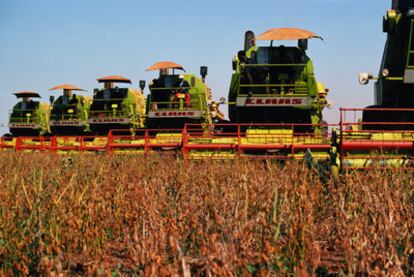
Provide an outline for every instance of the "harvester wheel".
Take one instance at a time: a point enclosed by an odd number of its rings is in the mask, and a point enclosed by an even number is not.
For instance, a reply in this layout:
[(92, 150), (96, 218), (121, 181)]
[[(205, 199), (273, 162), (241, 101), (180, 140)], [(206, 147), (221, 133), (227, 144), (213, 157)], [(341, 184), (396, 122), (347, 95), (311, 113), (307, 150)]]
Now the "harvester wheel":
[(7, 133), (3, 135), (3, 138), (7, 141), (12, 141), (13, 139), (13, 135), (9, 133)]

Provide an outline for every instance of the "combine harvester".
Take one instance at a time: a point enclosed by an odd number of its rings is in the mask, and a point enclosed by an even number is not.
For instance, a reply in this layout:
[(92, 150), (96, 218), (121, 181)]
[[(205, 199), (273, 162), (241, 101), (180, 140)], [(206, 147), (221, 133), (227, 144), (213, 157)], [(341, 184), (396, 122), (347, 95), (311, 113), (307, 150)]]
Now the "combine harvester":
[(91, 148), (90, 150), (98, 150), (94, 145), (94, 139), (93, 134), (90, 130), (88, 122), (91, 102), (91, 98), (87, 96), (77, 95), (73, 91), (83, 92), (86, 91), (73, 85), (65, 84), (53, 87), (48, 91), (63, 90), (63, 94), (55, 100), (54, 96), (50, 96), (50, 101), (52, 105), (50, 116), (50, 126), (52, 135), (49, 146), (51, 151), (60, 153), (64, 152), (84, 150)]
[(137, 128), (144, 128), (145, 102), (145, 98), (142, 92), (143, 88), (142, 86), (140, 91), (133, 88), (120, 88), (115, 86), (115, 83), (124, 83), (131, 84), (130, 80), (121, 76), (107, 76), (97, 79), (97, 81), (104, 84), (104, 87), (100, 89), (94, 89), (93, 100), (90, 108), (89, 121), (90, 128), (93, 133), (97, 135), (107, 135), (110, 130), (115, 129), (128, 129), (132, 132)]
[(360, 73), (359, 81), (363, 85), (368, 84), (369, 80), (376, 80), (374, 85), (375, 91), (375, 105), (362, 109), (341, 109), (340, 129), (333, 133), (331, 160), (331, 174), (337, 178), (339, 172), (351, 169), (356, 169), (376, 167), (389, 167), (413, 166), (414, 144), (414, 1), (394, 0), (392, 4), (392, 9), (388, 11), (383, 22), (383, 31), (388, 34), (378, 78), (366, 73)]
[(32, 98), (42, 98), (38, 93), (28, 91), (24, 91), (13, 94), (19, 99), (21, 99), (13, 108), (10, 114), (9, 125), (10, 132), (12, 136), (16, 137), (23, 136), (42, 136), (50, 133), (49, 126), (49, 108), (48, 104), (41, 102), (37, 101), (33, 101)]
[(148, 103), (148, 111), (146, 124), (149, 129), (163, 129), (170, 128), (182, 130), (185, 124), (191, 123), (209, 125), (212, 121), (208, 105), (211, 100), (211, 90), (205, 83), (205, 78), (207, 75), (207, 67), (203, 66), (200, 69), (201, 79), (193, 74), (176, 74), (175, 70), (185, 71), (182, 66), (172, 62), (159, 62), (147, 68), (147, 71), (159, 70), (159, 77), (153, 80), (149, 86), (151, 96), (147, 99)]
[(10, 131), (10, 133), (1, 138), (0, 143), (1, 148), (5, 149), (28, 150), (40, 148), (47, 148), (47, 141), (44, 136), (50, 135), (49, 120), (49, 105), (46, 103), (32, 100), (32, 98), (42, 98), (38, 93), (28, 91), (13, 93), (20, 101), (15, 105), (10, 113), (8, 126)]
[[(197, 158), (211, 157), (218, 158), (239, 158), (249, 156), (270, 158), (285, 159), (289, 157), (304, 158), (306, 150), (312, 150), (315, 159), (327, 159), (330, 146), (330, 138), (328, 134), (328, 126), (322, 119), (322, 111), (328, 104), (326, 98), (328, 91), (324, 86), (315, 79), (312, 61), (306, 54), (309, 39), (319, 38), (316, 34), (304, 30), (292, 28), (278, 28), (271, 29), (257, 37), (250, 31), (246, 32), (244, 50), (239, 51), (233, 62), (234, 73), (232, 77), (229, 93), (229, 115), (231, 123), (211, 126), (208, 133), (199, 131), (200, 125), (188, 124), (184, 130), (183, 145), (183, 152), (186, 157)], [(273, 46), (273, 41), (286, 41), (297, 40), (297, 46)], [(270, 46), (256, 46), (256, 40), (270, 41)]]
[(50, 91), (59, 90), (63, 90), (63, 94), (55, 100), (54, 96), (50, 96), (50, 101), (52, 106), (50, 114), (50, 127), (52, 135), (60, 136), (71, 135), (90, 135), (88, 120), (91, 98), (74, 94), (73, 91), (86, 91), (73, 85), (63, 84), (65, 85), (59, 85), (49, 89)]
[(144, 127), (146, 99), (143, 94), (143, 90), (145, 86), (145, 82), (140, 82), (140, 86), (141, 92), (133, 88), (118, 88), (115, 83), (131, 84), (130, 80), (121, 76), (107, 76), (97, 79), (97, 81), (104, 84), (104, 87), (100, 89), (94, 89), (94, 93), (90, 111), (89, 120), (90, 129), (94, 134), (103, 137), (96, 137), (93, 141), (92, 150), (94, 146), (109, 151), (124, 150), (128, 148), (125, 144), (123, 136), (113, 137), (114, 130), (121, 130), (122, 134), (127, 133), (127, 143), (131, 146), (142, 143), (137, 139), (128, 137), (135, 134), (135, 130)]
[[(207, 67), (203, 66), (200, 69), (201, 78), (193, 74), (187, 74), (182, 66), (173, 62), (166, 61), (164, 62), (158, 62), (146, 69), (148, 71), (159, 71), (158, 78), (153, 79), (149, 86), (150, 93), (147, 99), (146, 125), (146, 129), (136, 129), (134, 135), (127, 134), (125, 131), (112, 131), (110, 135), (112, 139), (111, 149), (117, 149), (121, 148), (130, 151), (138, 149), (144, 149), (145, 153), (155, 150), (180, 150), (182, 142), (182, 132), (185, 124), (199, 124), (201, 131), (212, 124), (214, 120), (224, 120), (224, 116), (218, 111), (217, 104), (211, 101), (211, 90), (205, 83), (205, 78), (207, 75)], [(178, 75), (175, 71), (181, 71)], [(140, 82), (144, 86), (144, 81)]]

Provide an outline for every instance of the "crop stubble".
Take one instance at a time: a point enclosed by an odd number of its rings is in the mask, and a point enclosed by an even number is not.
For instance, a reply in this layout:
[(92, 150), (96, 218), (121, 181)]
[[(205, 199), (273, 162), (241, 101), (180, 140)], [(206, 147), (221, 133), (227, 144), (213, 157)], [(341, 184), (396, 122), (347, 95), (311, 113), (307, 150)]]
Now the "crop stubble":
[(292, 161), (282, 165), (276, 162), (254, 161), (196, 161), (184, 162), (171, 156), (156, 156), (148, 158), (137, 156), (80, 155), (71, 157), (48, 154), (0, 153), (0, 274), (5, 275), (14, 273), (55, 275), (78, 274), (123, 274), (179, 276), (202, 275), (248, 275), (252, 273), (263, 275), (307, 275), (343, 272), (347, 274), (394, 275), (414, 274), (414, 184), (412, 172), (401, 170), (378, 170), (351, 173), (345, 176), (343, 184), (336, 186), (331, 183), (322, 183), (317, 176), (302, 163)]

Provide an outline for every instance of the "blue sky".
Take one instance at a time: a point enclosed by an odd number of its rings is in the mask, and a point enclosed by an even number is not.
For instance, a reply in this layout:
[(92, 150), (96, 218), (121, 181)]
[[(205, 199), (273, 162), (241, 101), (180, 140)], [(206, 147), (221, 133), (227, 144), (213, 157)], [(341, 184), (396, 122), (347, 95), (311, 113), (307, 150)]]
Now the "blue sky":
[[(213, 97), (217, 99), (227, 95), (232, 72), (231, 59), (243, 46), (244, 32), (249, 29), (258, 34), (275, 27), (298, 27), (314, 31), (323, 37), (324, 41), (314, 40), (310, 42), (308, 54), (314, 61), (316, 77), (330, 89), (329, 99), (336, 105), (333, 109), (325, 112), (325, 118), (333, 124), (339, 121), (338, 107), (365, 107), (373, 102), (373, 85), (362, 87), (357, 82), (357, 75), (363, 71), (377, 73), (381, 59), (386, 36), (382, 31), (382, 17), (391, 4), (391, 0), (263, 0), (252, 2), (237, 0), (154, 0), (150, 1), (124, 0), (0, 0), (0, 90), (2, 97), (0, 104), (0, 122), (7, 126), (8, 112), (16, 101), (12, 93), (21, 90), (34, 90), (42, 95), (45, 102), (52, 93), (47, 90), (60, 83), (71, 83), (86, 89), (89, 95), (97, 85), (95, 79), (102, 76), (116, 74), (131, 78), (137, 88), (139, 79), (151, 80), (157, 73), (145, 72), (145, 68), (157, 61), (170, 60), (182, 64), (188, 72), (198, 73), (200, 64), (209, 66), (207, 82), (213, 91)], [(7, 130), (3, 127), (0, 134)]]

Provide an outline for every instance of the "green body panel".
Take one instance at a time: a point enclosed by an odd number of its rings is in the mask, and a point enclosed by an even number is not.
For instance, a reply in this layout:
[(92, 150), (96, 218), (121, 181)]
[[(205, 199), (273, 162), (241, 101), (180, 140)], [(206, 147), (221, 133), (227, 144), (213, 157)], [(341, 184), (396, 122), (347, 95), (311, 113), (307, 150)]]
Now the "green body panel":
[(132, 88), (114, 88), (110, 89), (95, 89), (89, 115), (89, 124), (92, 132), (100, 134), (106, 134), (112, 129), (135, 129), (144, 127), (144, 122), (145, 106), (146, 102), (143, 94), (137, 90)]
[(157, 129), (162, 128), (175, 128), (179, 129), (183, 128), (186, 123), (203, 124), (211, 124), (212, 121), (209, 109), (209, 100), (211, 100), (211, 92), (209, 87), (200, 78), (193, 74), (182, 74), (185, 81), (189, 84), (189, 88), (181, 88), (187, 90), (190, 97), (189, 105), (187, 108), (184, 94), (181, 95), (182, 98), (176, 98), (176, 92), (180, 91), (179, 84), (180, 82), (179, 75), (163, 75), (158, 78), (153, 80), (149, 86), (150, 94), (148, 98), (146, 127)]
[[(384, 30), (387, 34), (387, 39), (381, 64), (379, 78), (375, 85), (375, 105), (380, 107), (403, 108), (414, 108), (414, 80), (410, 80), (410, 78), (406, 78), (406, 73), (411, 72), (414, 68), (414, 46), (412, 30), (412, 19), (395, 10), (390, 10), (384, 18)], [(390, 73), (386, 77), (382, 75), (385, 68)]]
[(13, 108), (10, 114), (9, 123), (10, 132), (15, 136), (37, 136), (46, 134), (50, 132), (49, 127), (49, 105), (45, 103), (36, 101), (29, 101), (25, 108), (23, 108), (23, 102), (19, 101)]
[[(234, 71), (231, 81), (229, 93), (229, 115), (231, 122), (238, 123), (289, 123), (320, 124), (322, 120), (322, 110), (326, 106), (325, 91), (322, 84), (318, 83), (315, 78), (312, 60), (306, 55), (305, 51), (298, 47), (272, 47), (252, 46), (253, 50), (257, 53), (255, 60), (244, 61), (240, 53), (233, 59)], [(315, 126), (305, 131), (320, 132), (319, 128)], [(246, 57), (252, 56), (251, 49), (246, 52)]]
[(81, 134), (89, 132), (89, 123), (88, 123), (90, 107), (90, 98), (79, 95), (76, 95), (76, 100), (71, 96), (69, 100), (65, 95), (60, 95), (53, 103), (51, 109), (50, 116), (50, 120), (51, 130), (53, 134)]

